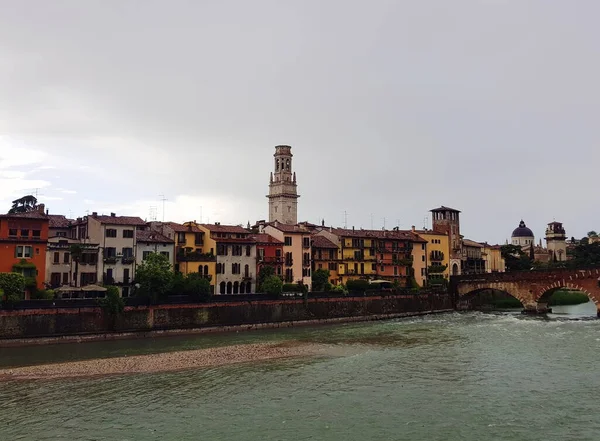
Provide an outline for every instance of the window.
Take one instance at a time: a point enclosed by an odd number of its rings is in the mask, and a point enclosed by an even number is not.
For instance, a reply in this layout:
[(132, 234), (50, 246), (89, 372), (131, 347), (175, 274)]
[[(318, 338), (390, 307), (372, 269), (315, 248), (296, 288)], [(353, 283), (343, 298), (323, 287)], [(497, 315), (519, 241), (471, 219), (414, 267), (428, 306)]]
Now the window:
[(123, 230), (122, 235), (123, 238), (133, 238), (134, 236), (134, 230)]
[(398, 276), (398, 267), (395, 266), (394, 269), (394, 276)]
[(309, 248), (310, 246), (310, 238), (306, 237), (304, 238), (303, 239), (303, 247), (305, 248)]
[(15, 229), (11, 229), (13, 228), (9, 229), (9, 236), (14, 237), (18, 236), (17, 235), (17, 231), (19, 230)]
[(291, 266), (293, 263), (292, 253), (291, 252), (287, 252), (285, 256), (285, 263), (287, 266)]
[(223, 272), (223, 264), (219, 263), (217, 263), (216, 268), (216, 273), (218, 274), (222, 274)]
[(425, 250), (426, 249), (425, 244), (422, 244), (421, 246), (422, 250)]
[(58, 264), (60, 261), (60, 257), (59, 252), (54, 252), (53, 255), (53, 262), (54, 264)]
[(331, 271), (336, 271), (337, 269), (337, 264), (333, 262), (330, 262), (328, 265), (328, 269)]
[(232, 274), (240, 274), (241, 270), (241, 265), (238, 263), (233, 263), (232, 266)]
[(104, 257), (109, 258), (115, 258), (116, 256), (116, 248), (114, 247), (106, 247), (104, 253)]
[(67, 264), (70, 263), (70, 254), (69, 252), (65, 252), (63, 258), (63, 263)]
[(252, 246), (248, 245), (246, 247), (246, 256), (249, 257), (251, 256), (251, 247)]
[(425, 262), (425, 257), (426, 256), (422, 255), (422, 261)]
[(329, 249), (329, 259), (331, 260), (335, 259), (335, 250), (331, 249), (330, 251)]
[(291, 236), (287, 236), (284, 238), (284, 242), (285, 246), (291, 246), (292, 244), (292, 238)]
[(203, 233), (195, 233), (195, 245), (203, 245)]
[(69, 284), (69, 274), (68, 272), (64, 272), (62, 275), (62, 284), (65, 285)]
[(244, 268), (244, 277), (250, 277), (249, 269), (249, 265), (247, 263)]
[(29, 237), (29, 230), (27, 229), (21, 229), (21, 237)]
[(60, 284), (61, 277), (61, 273), (51, 273), (50, 281), (50, 285), (53, 287), (58, 287)]
[(122, 251), (123, 258), (132, 258), (133, 256), (133, 249), (130, 247), (124, 247), (123, 246)]
[(117, 238), (117, 230), (115, 229), (106, 229), (105, 233), (105, 237)]
[(177, 243), (180, 244), (185, 244), (186, 242), (186, 238), (185, 233), (181, 232), (180, 231), (177, 235)]
[(235, 256), (241, 256), (242, 254), (242, 246), (240, 245), (233, 245), (232, 248), (232, 255)]
[(33, 253), (33, 248), (30, 246), (17, 246), (15, 250), (15, 257), (20, 258), (31, 258)]
[(217, 255), (222, 256), (227, 256), (227, 247), (228, 249), (227, 245), (222, 244), (218, 244), (217, 247)]
[(41, 230), (32, 230), (32, 234), (33, 238), (40, 238), (41, 234)]
[(277, 275), (281, 275), (282, 273), (282, 268), (281, 266), (277, 266), (277, 272), (276, 270)]
[(151, 253), (152, 255), (152, 252), (150, 251), (143, 251), (142, 258), (144, 260), (146, 260)]
[(165, 258), (170, 259), (170, 253), (167, 251), (164, 251), (160, 252), (161, 255), (167, 257)]
[(57, 232), (56, 235), (58, 237), (65, 237), (67, 236), (66, 232)]
[(130, 269), (129, 268), (125, 268), (123, 271), (123, 283), (129, 283), (130, 275), (129, 277), (130, 271)]
[(374, 263), (372, 265), (372, 271), (376, 271), (377, 269), (377, 265), (378, 264)]
[(280, 249), (276, 249), (275, 254), (276, 257), (281, 257), (282, 254), (282, 250)]

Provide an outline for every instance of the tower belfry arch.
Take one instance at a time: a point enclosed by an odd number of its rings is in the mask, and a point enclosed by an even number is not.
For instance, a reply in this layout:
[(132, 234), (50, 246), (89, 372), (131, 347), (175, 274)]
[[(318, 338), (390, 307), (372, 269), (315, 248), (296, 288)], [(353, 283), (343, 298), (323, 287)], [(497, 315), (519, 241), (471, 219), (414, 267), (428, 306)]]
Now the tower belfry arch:
[(269, 222), (273, 222), (277, 221), (284, 224), (297, 224), (297, 198), (298, 200), (296, 176), (292, 164), (293, 156), (291, 152), (291, 147), (286, 145), (279, 145), (275, 147), (274, 160), (274, 171), (270, 173), (269, 194), (267, 196), (269, 200)]

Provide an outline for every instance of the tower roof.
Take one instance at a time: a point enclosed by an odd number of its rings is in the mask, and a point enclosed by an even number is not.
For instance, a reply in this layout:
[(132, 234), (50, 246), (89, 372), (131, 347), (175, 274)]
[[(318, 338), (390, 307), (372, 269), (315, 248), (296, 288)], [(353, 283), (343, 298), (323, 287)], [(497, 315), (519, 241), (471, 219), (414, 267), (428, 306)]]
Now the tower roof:
[(443, 206), (442, 206), (438, 208), (431, 209), (430, 212), (444, 212), (449, 211), (453, 212), (460, 213), (460, 211), (455, 209)]

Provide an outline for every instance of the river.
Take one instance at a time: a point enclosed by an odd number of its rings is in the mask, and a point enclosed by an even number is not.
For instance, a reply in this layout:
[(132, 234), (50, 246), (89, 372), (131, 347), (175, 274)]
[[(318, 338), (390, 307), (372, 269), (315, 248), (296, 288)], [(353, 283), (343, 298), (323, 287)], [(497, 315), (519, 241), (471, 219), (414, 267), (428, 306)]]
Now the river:
[(78, 379), (7, 381), (0, 383), (0, 440), (228, 440), (427, 440), (506, 440), (531, 441), (600, 440), (600, 374), (600, 321), (595, 319), (595, 305), (589, 304), (554, 308), (554, 313), (543, 318), (522, 316), (514, 311), (490, 313), (464, 312), (386, 321), (218, 335), (201, 335), (0, 349), (0, 367), (17, 366), (270, 341), (292, 341), (318, 343), (330, 348), (325, 355), (170, 372)]

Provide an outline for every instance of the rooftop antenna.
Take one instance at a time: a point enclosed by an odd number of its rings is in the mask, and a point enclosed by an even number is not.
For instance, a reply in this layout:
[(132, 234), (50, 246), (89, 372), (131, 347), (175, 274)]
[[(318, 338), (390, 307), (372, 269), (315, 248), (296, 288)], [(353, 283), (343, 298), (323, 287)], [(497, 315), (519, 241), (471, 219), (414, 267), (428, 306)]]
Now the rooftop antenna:
[(423, 222), (423, 229), (425, 230), (427, 229), (428, 217), (429, 216), (425, 216)]
[(386, 219), (385, 217), (381, 220), (383, 220), (383, 230), (385, 230), (386, 224)]
[(69, 219), (72, 219), (72, 211), (73, 210), (69, 209)]
[(374, 227), (373, 220), (373, 213), (371, 213), (371, 229), (372, 231)]
[(157, 207), (155, 206), (150, 206), (149, 209), (149, 217), (150, 221), (156, 221), (157, 219)]
[(344, 229), (347, 229), (347, 219), (348, 215), (347, 211), (344, 211)]
[(200, 222), (202, 225), (203, 220), (202, 222), (203, 217), (202, 212), (203, 207), (201, 205), (200, 208)]
[(400, 219), (396, 219), (396, 226), (399, 230), (400, 226)]
[(158, 196), (162, 199), (160, 199), (162, 202), (162, 222), (164, 222), (165, 218), (165, 201), (169, 200), (164, 196), (166, 195), (162, 194)]

